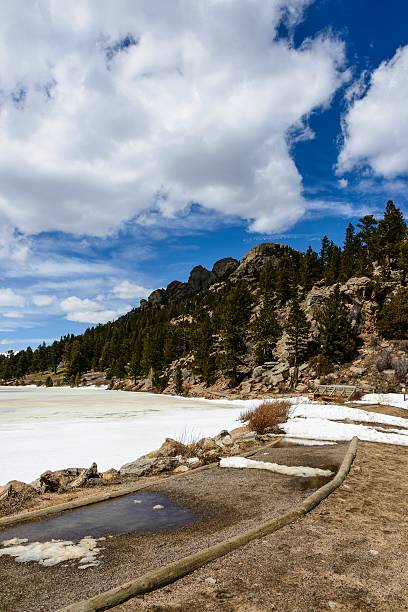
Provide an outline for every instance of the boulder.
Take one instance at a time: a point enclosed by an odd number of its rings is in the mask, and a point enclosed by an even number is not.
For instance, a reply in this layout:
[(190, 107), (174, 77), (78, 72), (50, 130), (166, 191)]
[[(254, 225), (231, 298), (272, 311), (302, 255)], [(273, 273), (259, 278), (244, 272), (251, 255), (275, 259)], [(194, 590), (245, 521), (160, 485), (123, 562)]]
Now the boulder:
[(269, 373), (266, 380), (267, 380), (268, 384), (272, 386), (276, 386), (285, 380), (283, 374), (279, 373), (278, 374), (270, 373)]
[(180, 442), (177, 441), (171, 438), (166, 438), (164, 443), (161, 446), (155, 453), (156, 457), (174, 457), (180, 454)]
[(0, 487), (0, 501), (2, 501), (11, 498), (23, 498), (25, 499), (37, 496), (38, 492), (30, 485), (21, 481), (13, 480)]
[(48, 470), (40, 475), (41, 491), (42, 493), (51, 492), (60, 492), (66, 490), (68, 484), (80, 477), (85, 470), (82, 468), (67, 468), (62, 470), (52, 471)]
[(66, 485), (66, 489), (71, 489), (81, 487), (85, 485), (89, 485), (100, 484), (100, 477), (98, 472), (96, 463), (91, 463), (93, 464), (89, 468), (82, 470), (78, 477), (73, 480)]
[(360, 376), (364, 375), (367, 371), (367, 368), (363, 366), (351, 366), (349, 369), (350, 374), (354, 375), (355, 376)]
[(214, 263), (212, 271), (217, 280), (225, 278), (235, 271), (239, 265), (239, 261), (233, 258), (228, 257), (221, 259)]
[(166, 288), (166, 294), (167, 302), (172, 303), (183, 299), (193, 294), (194, 290), (188, 283), (184, 283), (180, 281), (175, 280), (170, 283)]
[(260, 380), (262, 377), (264, 370), (263, 366), (258, 366), (254, 368), (252, 372), (252, 378), (255, 380)]
[(117, 470), (113, 468), (101, 473), (101, 478), (106, 482), (111, 482), (120, 478), (120, 474), (118, 470)]
[(196, 446), (200, 449), (205, 452), (216, 449), (218, 446), (214, 439), (210, 437), (205, 437), (207, 438), (203, 438), (198, 441)]
[(189, 467), (186, 465), (180, 465), (174, 469), (174, 472), (175, 474), (182, 473), (189, 471)]
[(133, 477), (152, 476), (163, 472), (175, 470), (181, 463), (179, 459), (175, 457), (161, 457), (153, 458), (141, 457), (138, 459), (124, 465), (120, 468), (120, 474), (124, 476), (135, 476)]
[(188, 284), (194, 292), (199, 292), (208, 287), (214, 279), (214, 274), (202, 266), (198, 265), (192, 269), (188, 280)]
[(159, 306), (166, 303), (166, 291), (163, 289), (157, 289), (150, 294), (148, 298), (148, 304), (153, 307)]

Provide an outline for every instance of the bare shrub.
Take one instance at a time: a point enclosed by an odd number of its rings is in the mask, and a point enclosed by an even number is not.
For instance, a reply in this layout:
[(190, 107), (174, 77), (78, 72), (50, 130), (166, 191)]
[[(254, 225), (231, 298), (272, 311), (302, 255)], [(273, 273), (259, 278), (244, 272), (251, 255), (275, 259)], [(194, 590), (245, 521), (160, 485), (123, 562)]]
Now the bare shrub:
[(408, 359), (404, 357), (400, 357), (402, 358), (397, 359), (395, 363), (394, 368), (395, 375), (398, 381), (398, 382), (403, 383), (407, 380), (406, 379), (408, 372)]
[(174, 456), (180, 455), (188, 458), (197, 456), (199, 449), (197, 444), (201, 437), (188, 430), (184, 430), (179, 437), (175, 439), (176, 444), (173, 446), (174, 450)]
[(291, 404), (286, 399), (274, 402), (264, 402), (256, 408), (243, 412), (240, 417), (241, 422), (245, 422), (251, 431), (254, 431), (258, 434), (263, 434), (266, 430), (278, 428), (279, 425), (287, 421)]
[(392, 365), (392, 361), (391, 352), (388, 350), (381, 350), (377, 356), (376, 363), (376, 365), (378, 372), (381, 372), (388, 369), (391, 369)]

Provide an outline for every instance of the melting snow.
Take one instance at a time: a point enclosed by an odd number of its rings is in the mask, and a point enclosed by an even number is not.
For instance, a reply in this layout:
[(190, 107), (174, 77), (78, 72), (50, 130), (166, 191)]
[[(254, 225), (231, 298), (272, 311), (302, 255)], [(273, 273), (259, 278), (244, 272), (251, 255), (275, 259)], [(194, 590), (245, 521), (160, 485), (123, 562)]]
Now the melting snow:
[(355, 436), (364, 441), (408, 446), (408, 436), (403, 434), (387, 433), (377, 430), (373, 427), (362, 425), (336, 422), (321, 418), (292, 418), (286, 423), (281, 426), (284, 431), (291, 436), (298, 437), (304, 436), (310, 439), (337, 441), (347, 441), (351, 439)]
[(360, 401), (355, 403), (370, 404), (374, 404), (387, 405), (401, 408), (408, 409), (408, 394), (406, 394), (406, 399), (404, 400), (404, 394), (392, 393), (383, 394), (377, 393), (365, 394)]
[(345, 406), (321, 404), (300, 404), (291, 409), (290, 418), (300, 417), (329, 419), (333, 421), (344, 420), (348, 419), (354, 421), (386, 424), (404, 428), (408, 428), (408, 420), (400, 417), (396, 417), (377, 413), (370, 412)]
[(273, 472), (291, 476), (307, 477), (322, 476), (330, 476), (334, 473), (329, 470), (323, 470), (318, 468), (314, 468), (302, 466), (288, 466), (274, 463), (258, 461), (244, 458), (245, 457), (230, 457), (221, 459), (220, 463), (220, 467), (245, 469), (243, 468), (268, 470)]
[(78, 560), (82, 568), (98, 565), (96, 558), (101, 549), (97, 545), (98, 540), (91, 537), (85, 537), (75, 544), (71, 541), (57, 540), (52, 540), (48, 542), (36, 542), (28, 543), (28, 540), (15, 538), (2, 542), (2, 548), (0, 548), (0, 556), (13, 556), (17, 562), (28, 562), (33, 561), (45, 566), (52, 566), (68, 560)]

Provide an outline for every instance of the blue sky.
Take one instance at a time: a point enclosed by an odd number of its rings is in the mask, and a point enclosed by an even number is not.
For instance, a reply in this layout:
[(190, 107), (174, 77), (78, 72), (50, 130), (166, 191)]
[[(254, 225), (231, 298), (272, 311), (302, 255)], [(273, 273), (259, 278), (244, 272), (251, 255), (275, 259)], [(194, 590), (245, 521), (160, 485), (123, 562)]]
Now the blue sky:
[(147, 2), (85, 0), (57, 10), (52, 0), (40, 0), (29, 9), (26, 1), (4, 1), (0, 11), (0, 352), (51, 341), (66, 333), (79, 333), (90, 325), (113, 319), (137, 304), (153, 289), (185, 278), (197, 263), (209, 267), (218, 259), (229, 256), (239, 257), (262, 241), (284, 242), (302, 250), (310, 244), (317, 250), (323, 233), (341, 244), (346, 225), (368, 211), (379, 215), (390, 197), (406, 212), (408, 188), (408, 6), (402, 1), (377, 2), (345, 0), (183, 0)]

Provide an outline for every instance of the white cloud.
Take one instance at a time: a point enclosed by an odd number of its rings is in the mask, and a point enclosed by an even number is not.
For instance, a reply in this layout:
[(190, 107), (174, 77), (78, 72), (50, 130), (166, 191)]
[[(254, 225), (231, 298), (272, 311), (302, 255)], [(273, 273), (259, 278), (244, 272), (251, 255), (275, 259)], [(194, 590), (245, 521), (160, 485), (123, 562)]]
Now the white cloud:
[(20, 311), (16, 310), (10, 310), (12, 311), (7, 311), (2, 313), (2, 316), (6, 318), (19, 319), (20, 319), (24, 318), (24, 314)]
[(61, 301), (60, 305), (62, 309), (66, 314), (66, 318), (71, 321), (96, 324), (111, 321), (130, 310), (132, 306), (128, 305), (118, 308), (107, 308), (98, 302), (87, 298), (83, 299), (76, 296), (71, 296)]
[[(52, 0), (39, 0), (28, 10), (24, 0), (0, 4), (0, 85), (2, 108), (0, 119), (0, 221), (29, 234), (49, 230), (104, 236), (130, 219), (154, 209), (164, 218), (170, 218), (195, 201), (206, 208), (248, 220), (253, 231), (279, 230), (295, 222), (305, 211), (301, 177), (290, 154), (290, 133), (311, 137), (307, 124), (308, 114), (329, 104), (333, 94), (344, 81), (344, 46), (330, 35), (317, 36), (295, 50), (290, 40), (276, 40), (277, 29), (283, 18), (294, 27), (312, 0), (241, 0), (235, 3), (230, 0), (154, 0), (130, 1), (87, 0), (60, 5)], [(138, 42), (124, 49), (117, 43), (129, 34)]]
[(40, 295), (36, 295), (32, 296), (31, 300), (34, 305), (38, 307), (48, 306), (52, 304), (55, 300), (55, 296), (46, 294), (38, 294)]
[(9, 288), (0, 288), (0, 307), (24, 307), (25, 303), (25, 300), (23, 296), (17, 293), (13, 290)]
[(347, 188), (348, 186), (348, 180), (345, 178), (340, 178), (338, 182), (339, 187), (343, 189)]
[(126, 280), (119, 283), (113, 287), (112, 291), (114, 295), (121, 299), (146, 298), (152, 291), (152, 289), (149, 289)]
[(375, 174), (387, 178), (391, 178), (408, 173), (408, 45), (399, 49), (391, 60), (383, 63), (372, 73), (369, 85), (362, 97), (353, 101), (344, 118), (343, 127), (345, 138), (344, 145), (340, 153), (338, 163), (338, 172), (343, 173), (352, 170), (355, 166), (369, 165)]

